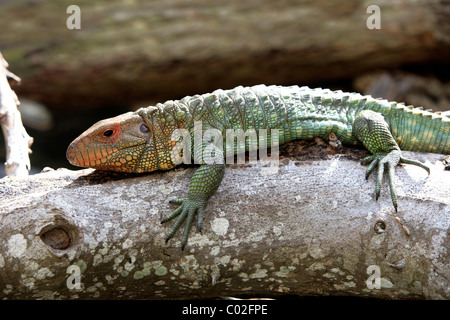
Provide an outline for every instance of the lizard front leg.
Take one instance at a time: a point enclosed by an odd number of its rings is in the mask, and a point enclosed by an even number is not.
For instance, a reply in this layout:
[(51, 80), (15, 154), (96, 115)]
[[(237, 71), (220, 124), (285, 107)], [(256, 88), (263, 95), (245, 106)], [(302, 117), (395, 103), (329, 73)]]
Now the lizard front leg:
[(376, 200), (378, 200), (380, 194), (382, 178), (385, 170), (387, 168), (392, 204), (397, 212), (398, 204), (394, 181), (394, 176), (395, 166), (400, 163), (410, 164), (418, 166), (426, 170), (430, 175), (430, 169), (423, 164), (417, 161), (409, 159), (403, 157), (399, 147), (392, 135), (386, 122), (381, 114), (370, 110), (364, 110), (355, 119), (353, 127), (354, 134), (373, 155), (363, 159), (361, 163), (369, 165), (366, 171), (366, 180), (374, 170), (377, 169), (377, 174), (375, 191), (376, 195)]
[(187, 198), (172, 200), (171, 203), (181, 205), (171, 213), (166, 216), (160, 223), (164, 223), (177, 217), (178, 218), (166, 237), (166, 242), (171, 238), (172, 238), (183, 222), (187, 218), (186, 224), (182, 238), (182, 251), (186, 245), (195, 215), (197, 215), (197, 226), (199, 231), (201, 232), (204, 208), (206, 207), (208, 199), (216, 192), (224, 176), (225, 166), (224, 164), (217, 164), (209, 165), (205, 164), (200, 166), (195, 172), (191, 180)]
[(181, 247), (183, 251), (187, 243), (189, 234), (195, 215), (197, 215), (197, 228), (201, 233), (203, 217), (203, 213), (209, 199), (217, 190), (224, 176), (225, 169), (224, 158), (222, 149), (215, 144), (222, 139), (221, 132), (215, 132), (216, 135), (204, 134), (203, 138), (196, 143), (194, 138), (196, 127), (194, 127), (191, 135), (194, 145), (193, 156), (194, 160), (202, 163), (199, 168), (195, 171), (190, 183), (189, 191), (186, 198), (172, 200), (170, 203), (181, 205), (161, 221), (161, 224), (178, 217), (175, 223), (169, 232), (166, 237), (166, 242), (171, 239), (180, 227), (182, 223), (186, 220), (186, 225), (182, 236)]

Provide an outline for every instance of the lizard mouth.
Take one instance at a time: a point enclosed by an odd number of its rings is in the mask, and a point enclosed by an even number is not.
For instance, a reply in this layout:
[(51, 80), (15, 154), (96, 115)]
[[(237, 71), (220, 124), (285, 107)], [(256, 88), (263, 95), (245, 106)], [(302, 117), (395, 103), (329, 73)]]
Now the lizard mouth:
[(77, 142), (72, 142), (69, 146), (67, 150), (66, 157), (71, 164), (76, 166), (85, 167), (97, 167), (105, 164), (107, 157), (119, 151), (120, 149), (113, 147), (107, 146), (96, 148), (88, 149), (84, 149), (80, 150), (78, 147)]
[(101, 146), (94, 148), (85, 148), (84, 144), (80, 145), (80, 141), (77, 139), (69, 145), (66, 154), (67, 160), (73, 165), (81, 167), (86, 167), (98, 169), (117, 169), (115, 171), (124, 165), (129, 159), (130, 155), (123, 155), (124, 162), (119, 160), (121, 159), (111, 160), (110, 156), (120, 151), (134, 147), (138, 147), (146, 144), (146, 141), (139, 142), (132, 145), (127, 145), (120, 148), (107, 145)]

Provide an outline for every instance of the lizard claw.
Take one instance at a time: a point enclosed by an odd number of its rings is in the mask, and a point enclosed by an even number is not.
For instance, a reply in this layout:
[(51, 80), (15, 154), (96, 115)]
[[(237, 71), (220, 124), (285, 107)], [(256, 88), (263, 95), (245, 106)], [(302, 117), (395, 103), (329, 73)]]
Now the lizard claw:
[(181, 205), (186, 198), (181, 198), (183, 199), (175, 199), (169, 200), (170, 205), (171, 204), (174, 204)]
[(401, 156), (400, 159), (400, 163), (415, 165), (422, 168), (427, 171), (428, 175), (430, 175), (430, 168), (427, 166), (418, 161), (410, 159), (405, 158)]
[(180, 206), (161, 221), (163, 223), (172, 219), (178, 217), (175, 223), (167, 235), (166, 242), (173, 237), (185, 219), (186, 221), (186, 225), (182, 236), (181, 247), (183, 251), (188, 241), (189, 233), (196, 215), (197, 215), (197, 227), (200, 233), (202, 229), (203, 213), (209, 198), (215, 193), (223, 178), (225, 168), (224, 164), (218, 165), (201, 165), (199, 169), (197, 169), (192, 177), (187, 198), (172, 200), (171, 203), (177, 204)]
[(376, 199), (377, 201), (380, 195), (382, 178), (386, 169), (387, 169), (389, 186), (390, 187), (391, 199), (396, 213), (398, 209), (398, 204), (394, 181), (395, 166), (400, 163), (415, 165), (420, 167), (426, 170), (430, 175), (430, 169), (425, 165), (417, 161), (409, 159), (403, 157), (400, 150), (393, 150), (389, 152), (381, 152), (365, 158), (360, 162), (364, 164), (370, 163), (366, 171), (366, 181), (371, 173), (377, 168), (376, 184), (375, 189)]
[(395, 166), (400, 162), (401, 154), (400, 150), (393, 150), (388, 153), (383, 152), (367, 157), (362, 160), (362, 164), (370, 163), (365, 176), (367, 180), (371, 173), (376, 169), (377, 169), (375, 190), (376, 200), (380, 197), (382, 178), (385, 170), (387, 167), (389, 186), (390, 187), (391, 199), (395, 210), (397, 213), (398, 204), (396, 192), (394, 182), (394, 178)]
[(180, 227), (182, 223), (186, 220), (186, 225), (184, 229), (181, 244), (181, 249), (184, 250), (188, 240), (190, 230), (192, 226), (194, 218), (197, 213), (198, 219), (197, 226), (199, 231), (201, 232), (201, 228), (203, 217), (203, 210), (206, 205), (204, 201), (197, 200), (193, 200), (188, 198), (183, 199), (179, 199), (171, 200), (170, 203), (175, 204), (179, 204), (180, 206), (165, 217), (160, 223), (164, 223), (178, 217), (175, 223), (170, 230), (167, 235), (165, 240), (166, 244), (175, 234)]

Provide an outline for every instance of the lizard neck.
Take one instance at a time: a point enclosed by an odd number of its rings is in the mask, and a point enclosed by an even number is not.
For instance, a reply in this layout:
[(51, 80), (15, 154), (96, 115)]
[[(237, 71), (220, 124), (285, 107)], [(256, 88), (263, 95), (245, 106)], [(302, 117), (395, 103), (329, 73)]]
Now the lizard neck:
[[(147, 150), (142, 156), (144, 161), (141, 161), (145, 167), (145, 157), (152, 155), (157, 160), (157, 168), (161, 170), (168, 170), (177, 166), (177, 162), (174, 157), (179, 156), (179, 151), (177, 147), (178, 138), (176, 138), (176, 133), (177, 129), (189, 129), (192, 122), (192, 118), (186, 106), (178, 101), (168, 101), (163, 104), (158, 104), (153, 107), (142, 108), (136, 111), (144, 120), (152, 132), (152, 138), (148, 140)], [(146, 171), (144, 166), (138, 170)]]

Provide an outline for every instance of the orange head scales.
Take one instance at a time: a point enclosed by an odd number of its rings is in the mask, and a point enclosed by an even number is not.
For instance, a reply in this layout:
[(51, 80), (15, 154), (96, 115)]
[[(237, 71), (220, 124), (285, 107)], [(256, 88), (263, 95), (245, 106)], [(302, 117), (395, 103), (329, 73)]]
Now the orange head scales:
[[(141, 172), (148, 172), (160, 169), (164, 170), (173, 168), (175, 166), (170, 160), (170, 151), (165, 142), (166, 139), (154, 131), (154, 125), (136, 112), (129, 112), (119, 116), (103, 120), (96, 123), (72, 142), (69, 146), (67, 150), (66, 156), (70, 163), (76, 166), (93, 168), (101, 170), (138, 173)], [(155, 137), (160, 138), (155, 140)]]

